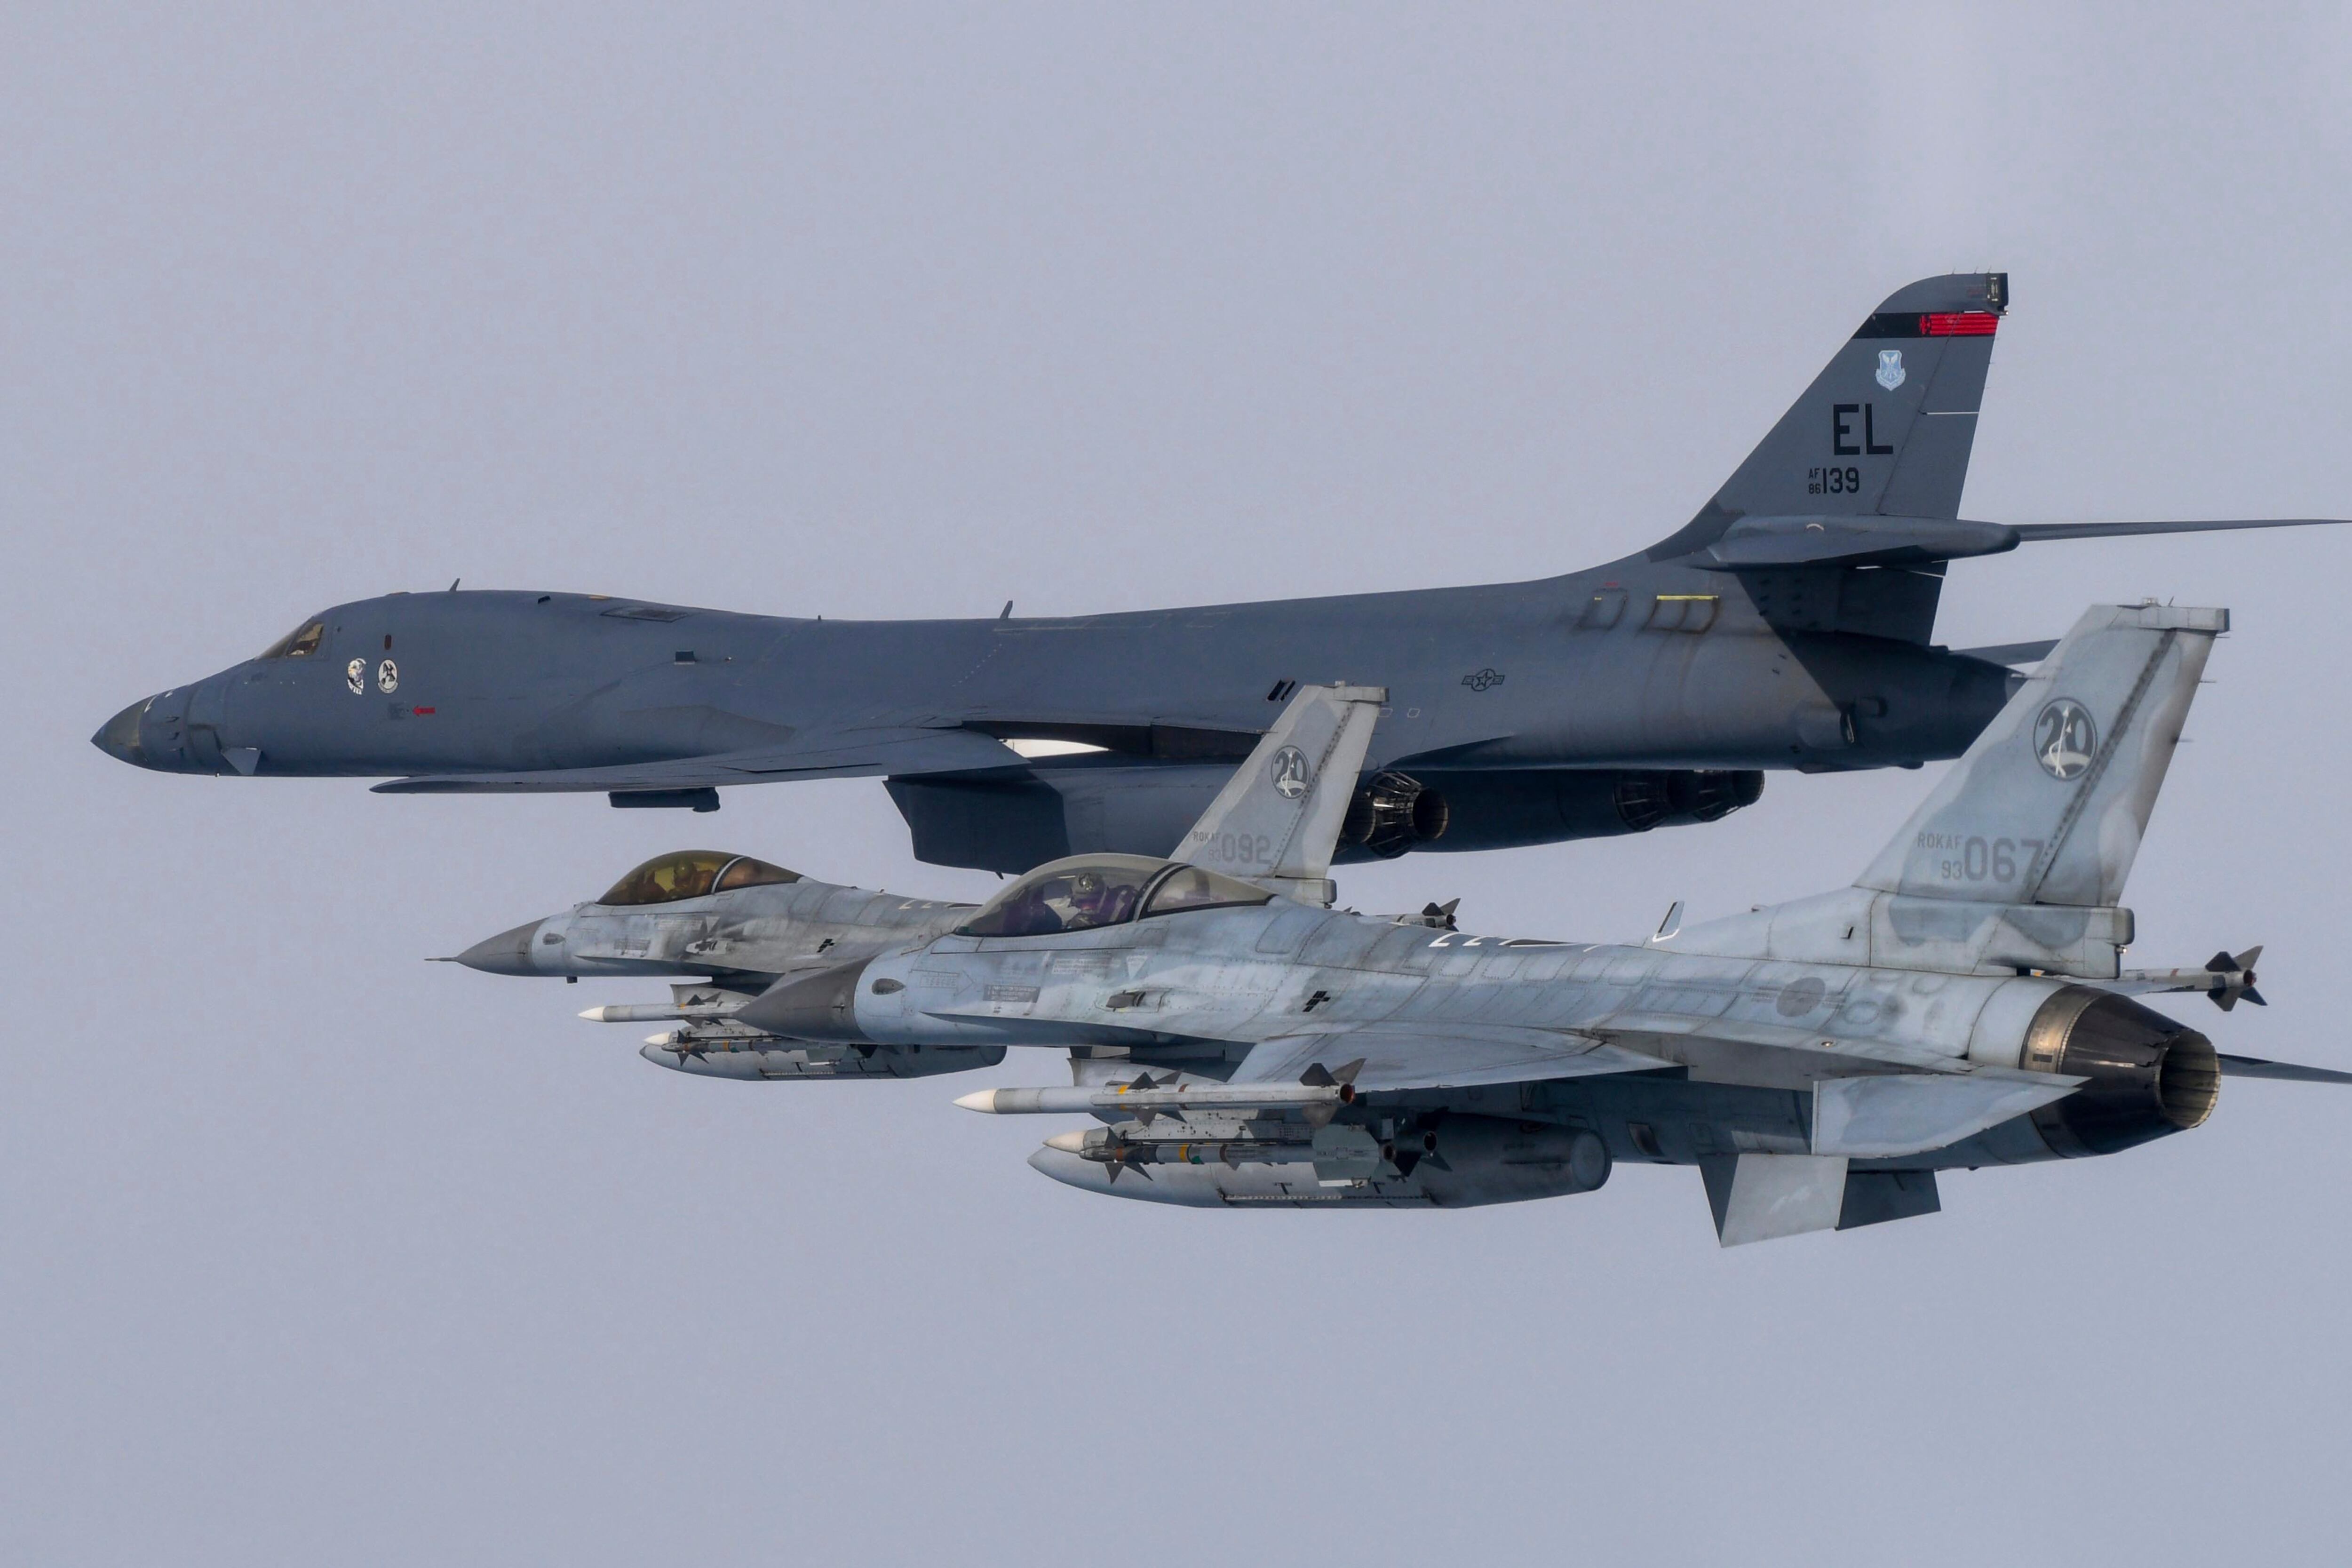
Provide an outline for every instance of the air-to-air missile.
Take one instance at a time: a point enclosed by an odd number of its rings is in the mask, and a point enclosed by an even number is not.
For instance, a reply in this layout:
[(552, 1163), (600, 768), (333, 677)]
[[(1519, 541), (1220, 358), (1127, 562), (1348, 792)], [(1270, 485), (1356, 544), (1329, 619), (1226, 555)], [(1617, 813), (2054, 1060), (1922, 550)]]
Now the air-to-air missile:
[(1094, 1125), (1050, 1136), (1030, 1163), (1074, 1187), (1200, 1206), (1453, 1207), (1592, 1191), (1622, 1163), (1696, 1166), (1725, 1245), (1934, 1212), (1940, 1170), (2110, 1154), (2202, 1124), (2227, 1075), (2352, 1083), (2352, 1074), (2221, 1053), (2207, 1036), (2133, 999), (2163, 991), (2260, 1004), (2252, 949), (2192, 968), (2126, 969), (2136, 921), (2119, 898), (2224, 612), (2147, 605), (2091, 608), (1851, 887), (1693, 926), (1675, 914), (1649, 939), (1618, 945), (1470, 934), (1446, 905), (1391, 917), (1338, 910), (1330, 866), (1387, 693), (1361, 686), (1304, 687), (1170, 858), (1087, 855), (1037, 868), (976, 908), (910, 900), (796, 879), (763, 863), (706, 854), (650, 862), (597, 903), (491, 938), (463, 961), (501, 973), (700, 975), (675, 989), (677, 1029), (647, 1047), (664, 1064), (737, 1077), (908, 1076), (998, 1062), (1014, 1046), (1067, 1053), (1070, 1086), (988, 1088), (958, 1101), (983, 1113), (1087, 1115)]
[[(1993, 717), (2046, 639), (1953, 650), (1933, 640), (1946, 563), (2074, 537), (2270, 526), (2283, 520), (2004, 524), (1962, 519), (1959, 507), (1990, 359), (2011, 298), (2004, 273), (1928, 278), (1898, 290), (1867, 318), (1764, 440), (1685, 524), (1649, 547), (1586, 571), (1529, 582), (1063, 617), (880, 622), (737, 614), (595, 595), (497, 591), (384, 595), (313, 615), (257, 658), (128, 706), (92, 737), (109, 754), (152, 770), (234, 775), (381, 776), (403, 793), (606, 792), (614, 805), (716, 809), (723, 786), (798, 779), (885, 776), (921, 860), (1014, 873), (1087, 851), (1168, 856), (1301, 682), (1339, 673), (1387, 689), (1391, 707), (1350, 789), (1339, 862), (1431, 851), (1491, 849), (1716, 821), (1758, 798), (1765, 771), (1903, 767), (1958, 755)], [(1744, 332), (1771, 320), (1788, 284), (1776, 275), (1710, 305)], [(1447, 577), (1451, 533), (1418, 540), (1402, 576)]]

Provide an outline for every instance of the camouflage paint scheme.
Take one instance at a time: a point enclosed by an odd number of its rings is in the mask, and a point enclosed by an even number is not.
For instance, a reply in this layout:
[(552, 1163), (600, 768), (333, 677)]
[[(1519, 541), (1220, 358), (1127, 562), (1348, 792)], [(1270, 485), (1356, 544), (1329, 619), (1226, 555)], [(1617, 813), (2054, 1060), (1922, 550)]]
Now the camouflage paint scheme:
[[(1088, 1116), (1095, 1125), (1052, 1138), (1031, 1163), (1067, 1184), (1125, 1197), (1206, 1206), (1448, 1207), (1592, 1191), (1623, 1160), (1697, 1166), (1725, 1245), (1933, 1212), (1938, 1171), (2110, 1153), (2202, 1123), (2226, 1071), (2347, 1082), (2352, 1075), (2219, 1056), (2201, 1034), (2128, 999), (2134, 992), (2200, 991), (2225, 1006), (2253, 999), (2252, 954), (2181, 971), (2126, 971), (2133, 917), (2117, 902), (2224, 612), (2145, 605), (2091, 608), (1852, 887), (1766, 909), (1622, 945), (1503, 939), (1458, 931), (1447, 910), (1382, 918), (1324, 907), (1339, 822), (1389, 694), (1369, 688), (1305, 687), (1168, 862), (1099, 855), (1038, 868), (975, 912), (802, 885), (801, 905), (679, 910), (672, 934), (634, 936), (635, 957), (608, 958), (612, 916), (593, 907), (497, 938), (466, 956), (532, 955), (506, 973), (614, 973), (612, 963), (711, 968), (740, 998), (752, 974), (780, 978), (719, 1018), (738, 1039), (845, 1051), (1066, 1052), (1071, 1086), (984, 1089), (959, 1102), (979, 1111)], [(651, 1059), (714, 1073), (692, 1023), (648, 1045)], [(1192, 904), (1160, 913), (1162, 895), (1181, 888)]]

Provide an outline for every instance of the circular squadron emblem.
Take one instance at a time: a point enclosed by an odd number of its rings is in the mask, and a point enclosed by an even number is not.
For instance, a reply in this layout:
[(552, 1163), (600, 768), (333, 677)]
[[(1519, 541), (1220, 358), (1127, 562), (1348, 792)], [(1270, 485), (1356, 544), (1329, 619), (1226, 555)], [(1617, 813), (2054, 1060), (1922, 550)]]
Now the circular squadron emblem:
[(1285, 745), (1276, 752), (1270, 762), (1270, 780), (1276, 793), (1285, 799), (1295, 800), (1306, 794), (1311, 780), (1311, 768), (1303, 752), (1295, 746)]
[(2072, 699), (2060, 699), (2046, 704), (2035, 720), (2032, 745), (2039, 765), (2053, 777), (2066, 782), (2081, 776), (2094, 760), (2098, 741), (2093, 718), (2084, 706)]
[(395, 692), (399, 684), (399, 672), (394, 660), (387, 658), (379, 663), (376, 672), (376, 684), (381, 693), (389, 694)]
[(363, 695), (366, 684), (366, 661), (362, 658), (352, 658), (346, 667), (346, 680), (348, 689), (353, 695)]

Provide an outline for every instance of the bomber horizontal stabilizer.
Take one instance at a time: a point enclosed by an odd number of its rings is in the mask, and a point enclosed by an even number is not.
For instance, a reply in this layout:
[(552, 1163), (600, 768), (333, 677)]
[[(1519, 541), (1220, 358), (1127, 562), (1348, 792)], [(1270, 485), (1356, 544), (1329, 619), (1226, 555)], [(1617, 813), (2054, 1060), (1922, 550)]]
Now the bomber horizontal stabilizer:
[(2021, 542), (2061, 540), (2189, 532), (2220, 531), (2305, 526), (2340, 526), (2352, 520), (2324, 518), (2147, 521), (2009, 525)]
[(2132, 535), (2339, 525), (2348, 520), (2317, 518), (2007, 524), (1970, 520), (1903, 516), (1897, 515), (1748, 515), (1729, 523), (1717, 539), (1681, 559), (1706, 571), (1740, 571), (1759, 568), (1921, 564), (2006, 552), (2029, 542)]
[(2056, 647), (2058, 639), (2051, 638), (2007, 644), (1974, 647), (1951, 650), (1962, 656), (2013, 667), (2028, 667), (2040, 663)]
[(417, 775), (373, 785), (375, 793), (435, 794), (667, 792), (817, 777), (859, 777), (979, 771), (1023, 766), (1024, 760), (996, 739), (973, 731), (951, 728), (898, 728), (805, 733), (786, 743), (698, 756), (610, 766), (495, 773)]

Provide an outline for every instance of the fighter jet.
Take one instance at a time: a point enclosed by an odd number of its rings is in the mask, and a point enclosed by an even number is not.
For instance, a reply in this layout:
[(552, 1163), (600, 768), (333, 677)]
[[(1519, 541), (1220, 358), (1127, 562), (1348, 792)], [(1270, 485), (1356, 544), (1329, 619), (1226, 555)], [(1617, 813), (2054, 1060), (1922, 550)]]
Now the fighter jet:
[(1386, 689), (1390, 706), (1355, 788), (1338, 859), (1506, 847), (1715, 820), (1758, 798), (1764, 771), (1908, 766), (1958, 755), (2009, 699), (2017, 666), (2047, 653), (2046, 640), (1954, 651), (1931, 641), (1946, 563), (2043, 541), (2326, 520), (2000, 524), (1960, 518), (1961, 494), (1990, 355), (2011, 296), (2005, 273), (1931, 277), (1898, 290), (1869, 315), (1771, 432), (1687, 523), (1647, 549), (1589, 570), (1533, 582), (1068, 617), (883, 622), (771, 617), (574, 593), (474, 592), (390, 595), (321, 611), (254, 659), (126, 707), (92, 737), (109, 754), (153, 770), (228, 775), (397, 776), (378, 789), (414, 793), (602, 791), (614, 805), (716, 807), (724, 785), (823, 777), (883, 776), (924, 861), (1013, 873), (1079, 851), (1168, 854), (1302, 684), (1339, 674)]
[(918, 1077), (997, 1065), (1005, 1054), (1002, 1045), (849, 1045), (783, 1039), (733, 1022), (733, 1015), (774, 983), (925, 942), (971, 917), (976, 907), (828, 884), (751, 857), (690, 849), (657, 857), (631, 870), (601, 897), (557, 916), (525, 923), (475, 944), (449, 961), (500, 975), (583, 978), (695, 976), (674, 985), (671, 1004), (592, 1006), (581, 1016), (602, 1023), (676, 1023), (648, 1040), (641, 1053), (650, 1061), (699, 1076), (752, 1080), (856, 1077)]
[[(741, 905), (773, 887), (720, 889), (739, 862), (717, 856), (666, 885), (687, 895), (672, 927), (643, 923), (631, 881), (596, 906), (492, 938), (465, 961), (508, 973), (678, 972), (784, 976), (722, 1014), (728, 1029), (763, 1050), (1066, 1052), (1071, 1085), (987, 1089), (957, 1102), (976, 1111), (1090, 1117), (1095, 1124), (1049, 1137), (1030, 1163), (1063, 1183), (1099, 1194), (1202, 1207), (1455, 1207), (1591, 1192), (1622, 1162), (1696, 1166), (1724, 1246), (1935, 1213), (1938, 1171), (2110, 1154), (2202, 1124), (2227, 1074), (2352, 1084), (2352, 1074), (2219, 1053), (2202, 1033), (2132, 999), (2164, 991), (2260, 1004), (2252, 950), (2195, 968), (2126, 969), (2135, 917), (2118, 901), (2224, 611), (2144, 605), (2090, 609), (1850, 887), (1685, 929), (1678, 906), (1647, 941), (1612, 944), (1467, 934), (1446, 908), (1385, 917), (1337, 910), (1329, 864), (1388, 693), (1357, 686), (1305, 687), (1170, 858), (1090, 854), (1036, 868), (982, 906), (886, 908), (828, 888), (760, 936)], [(688, 1070), (720, 1071), (674, 1034), (647, 1047)], [(807, 949), (817, 929), (844, 933), (828, 955)]]

